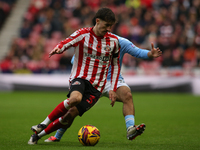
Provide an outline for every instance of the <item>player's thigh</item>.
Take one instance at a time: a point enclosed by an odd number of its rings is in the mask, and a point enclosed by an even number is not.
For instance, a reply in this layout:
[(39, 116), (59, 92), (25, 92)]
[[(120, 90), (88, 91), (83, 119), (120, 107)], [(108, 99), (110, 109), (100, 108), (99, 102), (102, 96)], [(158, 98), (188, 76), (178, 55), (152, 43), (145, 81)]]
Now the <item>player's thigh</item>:
[(80, 101), (81, 101), (81, 100), (83, 96), (81, 92), (77, 91), (72, 91), (70, 95), (70, 99), (76, 99)]
[(128, 100), (133, 98), (132, 97), (132, 96), (130, 88), (126, 86), (122, 86), (118, 87), (118, 88), (116, 92), (117, 97), (117, 101), (121, 102), (125, 102), (128, 98)]
[(67, 96), (71, 98), (69, 99), (75, 100), (80, 102), (82, 98), (85, 91), (85, 80), (80, 78), (75, 78), (75, 80), (74, 78), (70, 84), (70, 88), (69, 92)]
[(94, 106), (100, 97), (101, 94), (97, 95), (93, 95), (89, 94), (91, 95), (86, 96), (88, 95), (84, 95), (81, 102), (78, 104), (76, 106), (79, 113), (79, 116), (81, 116), (87, 111)]
[(86, 85), (87, 89), (86, 87), (84, 94), (83, 93), (83, 97), (80, 103), (76, 105), (77, 109), (79, 112), (79, 116), (81, 116), (87, 111), (94, 106), (100, 97), (102, 93), (93, 87), (92, 84), (88, 81), (86, 81)]

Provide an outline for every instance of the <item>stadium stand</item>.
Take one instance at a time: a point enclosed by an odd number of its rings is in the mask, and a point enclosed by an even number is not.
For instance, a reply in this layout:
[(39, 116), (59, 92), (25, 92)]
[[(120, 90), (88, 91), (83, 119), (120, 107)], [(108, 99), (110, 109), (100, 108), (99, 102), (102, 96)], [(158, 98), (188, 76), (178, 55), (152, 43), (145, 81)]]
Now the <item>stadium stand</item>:
[[(200, 21), (197, 19), (200, 18), (200, 12), (198, 8), (200, 7), (200, 2), (197, 0), (192, 1), (188, 0), (182, 1), (176, 1), (168, 0), (164, 1), (158, 0), (139, 1), (125, 0), (114, 0), (110, 1), (102, 0), (95, 0), (97, 1), (87, 0), (83, 1), (77, 0), (72, 1), (68, 0), (53, 0), (49, 1), (41, 0), (31, 0), (30, 4), (21, 21), (21, 26), (17, 37), (12, 40), (8, 53), (1, 61), (1, 69), (2, 73), (66, 73), (71, 69), (70, 60), (73, 52), (68, 52), (61, 56), (56, 56), (49, 60), (47, 56), (49, 52), (58, 42), (71, 34), (75, 30), (82, 27), (92, 26), (92, 18), (95, 11), (100, 7), (109, 7), (114, 11), (118, 18), (118, 22), (113, 29), (113, 32), (129, 39), (138, 47), (149, 49), (150, 47), (150, 42), (152, 42), (163, 51), (163, 56), (155, 60), (146, 61), (137, 59), (127, 55), (124, 61), (124, 69), (130, 74), (135, 74), (139, 70), (146, 74), (160, 74), (160, 68), (172, 68), (171, 73), (171, 75), (178, 75), (185, 74), (184, 69), (189, 70), (200, 67)], [(172, 70), (176, 71), (172, 74)]]
[[(117, 16), (118, 22), (114, 27), (112, 32), (129, 39), (137, 46), (141, 48), (150, 49), (150, 43), (153, 42), (156, 47), (158, 46), (163, 52), (163, 56), (153, 60), (140, 60), (128, 55), (124, 57), (122, 70), (125, 75), (135, 75), (181, 77), (185, 76), (194, 77), (200, 77), (200, 19), (200, 0), (194, 0), (133, 0), (83, 0), (26, 0), (26, 5), (24, 12), (15, 17), (16, 24), (20, 23), (20, 26), (14, 31), (16, 36), (5, 38), (4, 31), (8, 32), (10, 28), (2, 28), (0, 34), (0, 52), (4, 51), (0, 56), (0, 72), (3, 74), (7, 73), (18, 74), (65, 74), (70, 72), (71, 67), (70, 60), (74, 51), (66, 51), (64, 54), (55, 56), (48, 60), (48, 54), (60, 40), (64, 39), (76, 30), (82, 27), (92, 26), (92, 18), (96, 11), (101, 7), (108, 7), (112, 9)], [(22, 7), (17, 7), (17, 2), (11, 14), (22, 9)], [(5, 23), (15, 25), (15, 23), (8, 23), (12, 15), (9, 15)], [(2, 47), (2, 43), (6, 43), (7, 46)]]
[[(3, 9), (4, 9), (8, 7), (9, 11), (8, 15), (2, 14), (0, 13), (2, 15), (8, 19), (3, 19), (5, 20), (7, 20), (2, 23), (2, 27), (0, 30), (0, 60), (4, 59), (3, 64), (1, 61), (1, 68), (3, 71), (5, 67), (6, 68), (9, 63), (7, 60), (7, 55), (5, 54), (8, 54), (10, 50), (10, 43), (12, 42), (13, 38), (14, 37), (18, 37), (18, 31), (21, 25), (21, 19), (23, 15), (26, 11), (28, 6), (29, 6), (29, 1), (19, 0), (0, 0), (0, 8), (2, 5)], [(5, 7), (6, 4), (7, 7), (6, 7)]]

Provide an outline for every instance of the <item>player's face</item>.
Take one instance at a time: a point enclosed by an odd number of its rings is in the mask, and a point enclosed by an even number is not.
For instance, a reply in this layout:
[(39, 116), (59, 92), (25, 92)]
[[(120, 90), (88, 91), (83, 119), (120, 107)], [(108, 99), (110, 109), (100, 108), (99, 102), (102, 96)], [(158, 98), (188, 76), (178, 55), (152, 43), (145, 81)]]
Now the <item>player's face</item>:
[(97, 27), (97, 31), (98, 35), (96, 36), (104, 36), (107, 32), (111, 32), (112, 25), (115, 23), (113, 23), (107, 22), (97, 18), (96, 23)]

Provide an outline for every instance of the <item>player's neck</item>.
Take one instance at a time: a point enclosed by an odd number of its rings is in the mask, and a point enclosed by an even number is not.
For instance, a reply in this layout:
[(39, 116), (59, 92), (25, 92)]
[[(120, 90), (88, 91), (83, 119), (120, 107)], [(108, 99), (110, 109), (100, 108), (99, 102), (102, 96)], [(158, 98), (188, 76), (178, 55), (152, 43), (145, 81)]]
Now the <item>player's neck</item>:
[(97, 27), (95, 26), (93, 27), (93, 31), (97, 37), (98, 36), (99, 36), (98, 32), (97, 31)]
[(103, 36), (101, 35), (100, 35), (96, 26), (96, 24), (93, 28), (93, 32), (94, 32), (96, 36), (101, 37)]

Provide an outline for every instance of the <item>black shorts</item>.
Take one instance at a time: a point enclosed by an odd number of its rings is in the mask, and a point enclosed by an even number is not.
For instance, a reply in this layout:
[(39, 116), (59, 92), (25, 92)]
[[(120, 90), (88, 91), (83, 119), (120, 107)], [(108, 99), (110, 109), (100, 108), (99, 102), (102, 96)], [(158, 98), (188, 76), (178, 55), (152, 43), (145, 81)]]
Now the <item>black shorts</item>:
[(81, 79), (82, 78), (77, 78), (71, 81), (73, 82), (70, 83), (70, 87), (69, 94), (66, 96), (70, 97), (71, 92), (74, 91), (80, 91), (78, 92), (82, 93), (83, 97), (80, 103), (77, 105), (76, 106), (79, 112), (79, 116), (81, 116), (88, 110), (97, 102), (100, 97), (102, 93), (93, 87), (91, 83), (87, 80)]

